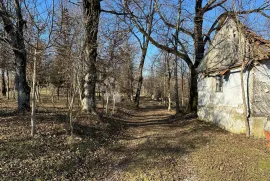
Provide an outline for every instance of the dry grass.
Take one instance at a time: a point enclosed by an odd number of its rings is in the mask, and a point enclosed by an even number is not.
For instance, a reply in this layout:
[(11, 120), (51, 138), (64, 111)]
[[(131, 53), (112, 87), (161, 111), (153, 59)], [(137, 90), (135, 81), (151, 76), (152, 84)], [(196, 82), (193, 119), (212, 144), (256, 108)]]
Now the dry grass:
[[(18, 114), (14, 111), (16, 105), (14, 101), (1, 100), (0, 125), (0, 180), (124, 180), (203, 180), (268, 180), (270, 176), (270, 151), (265, 145), (265, 140), (246, 139), (243, 135), (233, 135), (222, 130), (213, 125), (199, 121), (194, 118), (179, 115), (175, 117), (173, 112), (169, 112), (161, 105), (154, 101), (143, 99), (140, 111), (134, 110), (133, 105), (121, 103), (115, 116), (97, 118), (86, 115), (79, 114), (74, 121), (74, 136), (69, 136), (64, 96), (52, 106), (49, 95), (44, 94), (38, 110), (37, 119), (38, 135), (34, 138), (29, 137), (30, 131), (30, 114)], [(95, 120), (100, 118), (101, 124), (94, 124)]]

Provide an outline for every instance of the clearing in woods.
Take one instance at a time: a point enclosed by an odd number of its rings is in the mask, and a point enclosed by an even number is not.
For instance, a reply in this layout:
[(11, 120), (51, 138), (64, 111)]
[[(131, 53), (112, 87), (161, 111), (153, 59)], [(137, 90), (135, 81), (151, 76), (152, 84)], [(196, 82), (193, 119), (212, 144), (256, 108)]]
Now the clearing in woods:
[(13, 109), (16, 101), (9, 101), (1, 99), (0, 122), (0, 180), (121, 180), (125, 181), (132, 180), (260, 180), (268, 180), (270, 176), (270, 151), (265, 145), (265, 140), (248, 139), (243, 135), (231, 134), (211, 124), (199, 121), (191, 115), (174, 115), (174, 111), (168, 112), (164, 106), (155, 101), (143, 98), (140, 111), (133, 109), (128, 103), (119, 105), (115, 116), (100, 117), (101, 123), (96, 125), (92, 123), (98, 118), (80, 114), (73, 117), (74, 136), (67, 135), (67, 118), (65, 105), (59, 101), (51, 108), (50, 100), (43, 99), (37, 114), (37, 127), (38, 133), (34, 139), (30, 137), (30, 117), (27, 113), (18, 115)]

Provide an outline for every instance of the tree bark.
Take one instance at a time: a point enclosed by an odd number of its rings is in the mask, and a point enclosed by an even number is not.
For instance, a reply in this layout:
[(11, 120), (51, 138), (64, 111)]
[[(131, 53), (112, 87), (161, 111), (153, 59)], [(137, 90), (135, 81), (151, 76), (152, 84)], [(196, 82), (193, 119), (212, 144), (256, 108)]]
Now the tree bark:
[(73, 125), (72, 121), (73, 119), (72, 114), (73, 110), (74, 100), (78, 90), (80, 89), (76, 87), (79, 85), (77, 85), (73, 88), (75, 89), (70, 99), (69, 105), (68, 108), (68, 116), (69, 120), (70, 134), (73, 135)]
[(162, 95), (163, 99), (162, 97), (163, 101), (162, 103), (165, 105), (166, 105), (166, 76), (164, 72), (163, 83), (163, 94)]
[(203, 24), (203, 17), (204, 13), (202, 10), (202, 0), (197, 0), (196, 2), (195, 11), (196, 13), (194, 19), (194, 39), (195, 57), (195, 61), (194, 65), (196, 69), (197, 68), (204, 56), (204, 46), (205, 44), (203, 38), (204, 37), (203, 32), (203, 28), (202, 30)]
[(197, 76), (196, 69), (199, 65), (204, 55), (204, 46), (205, 44), (203, 40), (203, 33), (202, 29), (203, 25), (203, 16), (204, 12), (202, 10), (202, 0), (197, 0), (196, 3), (195, 9), (194, 26), (194, 39), (195, 57), (195, 61), (194, 65), (192, 64), (189, 65), (190, 73), (190, 81), (191, 85), (190, 90), (190, 97), (189, 101), (188, 110), (190, 112), (194, 111), (197, 112), (198, 93), (197, 82)]
[(5, 98), (6, 97), (7, 89), (6, 88), (6, 84), (4, 72), (4, 70), (2, 67), (2, 94)]
[(113, 98), (113, 102), (112, 115), (115, 113), (115, 104), (116, 102), (115, 97), (115, 93), (113, 93), (112, 98)]
[(109, 94), (106, 90), (106, 95), (105, 93), (106, 97), (106, 117), (108, 114), (108, 110), (109, 98)]
[(11, 98), (9, 97), (10, 87), (9, 73), (9, 71), (8, 69), (6, 73), (7, 75), (7, 99)]
[(36, 63), (37, 50), (35, 49), (34, 59), (33, 74), (32, 80), (33, 84), (32, 97), (32, 103), (31, 120), (31, 136), (34, 136), (36, 132), (36, 95), (35, 97), (36, 89), (36, 70), (37, 64), (36, 66), (37, 61)]
[(57, 98), (59, 101), (60, 93), (60, 87), (58, 85), (57, 90)]
[(171, 93), (170, 95), (171, 90), (170, 92), (171, 86), (171, 75), (170, 62), (169, 58), (165, 58), (167, 59), (167, 69), (168, 75), (167, 82), (167, 86), (168, 100), (168, 111), (171, 111)]
[(174, 69), (174, 74), (175, 86), (174, 84), (175, 92), (175, 97), (176, 109), (176, 113), (180, 113), (179, 98), (178, 83), (178, 73), (177, 60), (177, 56), (175, 56), (175, 60), (174, 65), (175, 66)]
[(30, 111), (30, 88), (28, 85), (26, 78), (26, 63), (27, 59), (26, 52), (20, 53), (22, 52), (17, 52), (17, 50), (13, 50), (17, 53), (15, 53), (16, 71), (17, 83), (18, 101), (18, 108), (19, 112)]
[(3, 1), (0, 1), (0, 16), (3, 20), (4, 28), (7, 33), (9, 37), (9, 43), (13, 48), (13, 50), (15, 58), (16, 81), (18, 94), (18, 111), (20, 112), (29, 111), (30, 109), (30, 89), (27, 82), (26, 77), (26, 71), (27, 55), (24, 42), (24, 30), (25, 22), (22, 15), (21, 5), (19, 0), (14, 0), (14, 4), (16, 15), (16, 21), (15, 23), (9, 18), (12, 17), (7, 10)]
[(130, 99), (130, 101), (133, 101), (133, 79), (134, 81), (133, 74), (133, 70), (132, 59), (130, 59), (128, 63), (129, 63), (128, 70), (129, 68), (128, 75), (128, 85), (129, 87), (128, 96)]
[(133, 101), (133, 81), (131, 80), (129, 80), (129, 87), (130, 85), (129, 91), (129, 95), (130, 101)]
[(66, 106), (69, 107), (69, 92), (70, 94), (68, 85), (67, 83), (66, 92)]
[[(136, 103), (136, 107), (139, 108), (140, 94), (143, 81), (143, 73), (142, 73), (145, 60), (149, 43), (149, 36), (150, 36), (152, 32), (152, 28), (154, 15), (155, 10), (153, 2), (153, 0), (150, 0), (149, 13), (145, 19), (146, 26), (147, 32), (147, 36), (145, 35), (143, 35), (143, 41), (141, 44), (141, 48), (142, 52), (140, 64), (139, 69), (139, 76), (137, 88), (135, 100)], [(125, 8), (127, 8), (128, 9), (126, 0), (125, 2)]]
[(196, 70), (194, 66), (191, 66), (189, 67), (190, 71), (190, 95), (188, 107), (188, 111), (190, 112), (194, 111), (197, 112), (198, 93), (197, 82), (197, 74)]
[(140, 95), (141, 89), (143, 82), (143, 70), (145, 59), (147, 52), (147, 48), (143, 48), (142, 51), (142, 52), (139, 68), (139, 76), (137, 88), (136, 95), (135, 99), (136, 107), (139, 108), (140, 99)]
[(37, 84), (36, 93), (36, 97), (37, 95), (38, 102), (41, 102), (40, 90), (40, 86), (39, 82), (35, 83)]
[(99, 23), (100, 9), (100, 0), (83, 0), (84, 23), (86, 35), (85, 38), (85, 60), (88, 66), (88, 72), (85, 76), (84, 83), (84, 87), (83, 110), (91, 113), (96, 114), (96, 106), (95, 93), (97, 77), (96, 63), (97, 53), (97, 48), (98, 46), (97, 39)]
[(182, 61), (181, 64), (181, 83), (182, 81), (181, 88), (181, 94), (182, 92), (181, 97), (181, 106), (184, 107), (184, 66)]

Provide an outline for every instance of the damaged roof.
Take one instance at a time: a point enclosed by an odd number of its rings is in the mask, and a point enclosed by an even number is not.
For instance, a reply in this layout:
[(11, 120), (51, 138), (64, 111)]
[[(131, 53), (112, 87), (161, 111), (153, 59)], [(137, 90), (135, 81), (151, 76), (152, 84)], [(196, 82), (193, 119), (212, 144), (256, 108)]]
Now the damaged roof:
[[(210, 73), (213, 72), (220, 72), (229, 69), (241, 66), (243, 61), (255, 61), (270, 60), (270, 41), (263, 38), (252, 31), (241, 23), (236, 17), (228, 16), (226, 20), (222, 23), (221, 28), (217, 30), (211, 45), (210, 46), (202, 61), (197, 69), (198, 72)], [(239, 50), (240, 41), (243, 48), (243, 41), (245, 48), (244, 52), (245, 56), (240, 56)]]

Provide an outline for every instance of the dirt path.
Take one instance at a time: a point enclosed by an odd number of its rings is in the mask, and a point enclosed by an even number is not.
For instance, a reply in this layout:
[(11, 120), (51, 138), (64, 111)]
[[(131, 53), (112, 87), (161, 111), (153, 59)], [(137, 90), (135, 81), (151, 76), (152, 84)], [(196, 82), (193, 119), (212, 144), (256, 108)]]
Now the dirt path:
[(144, 100), (141, 105), (140, 111), (134, 112), (128, 117), (124, 118), (122, 116), (123, 125), (127, 126), (123, 136), (118, 142), (114, 144), (113, 152), (121, 158), (115, 166), (116, 170), (107, 180), (197, 180), (193, 169), (189, 163), (189, 158), (188, 153), (195, 149), (193, 142), (196, 141), (196, 137), (188, 137), (184, 136), (186, 132), (191, 127), (187, 126), (182, 127), (188, 122), (176, 121), (174, 116), (175, 112), (174, 111), (168, 112), (165, 107), (156, 101)]
[(139, 112), (135, 112), (128, 117), (122, 119), (127, 128), (124, 132), (122, 139), (115, 143), (111, 150), (113, 155), (118, 157), (112, 173), (106, 180), (184, 180), (188, 181), (197, 180), (268, 180), (270, 177), (270, 150), (266, 148), (264, 140), (247, 139), (242, 135), (237, 135), (231, 134), (211, 124), (205, 123), (192, 118), (174, 117), (174, 112), (169, 112), (157, 102), (149, 100), (144, 100), (142, 104)]

